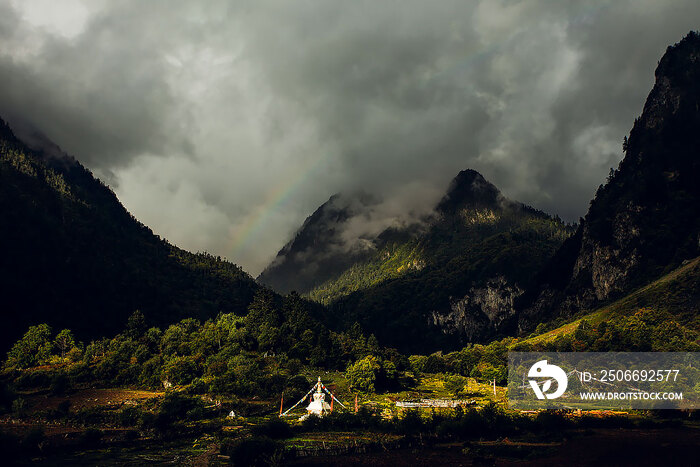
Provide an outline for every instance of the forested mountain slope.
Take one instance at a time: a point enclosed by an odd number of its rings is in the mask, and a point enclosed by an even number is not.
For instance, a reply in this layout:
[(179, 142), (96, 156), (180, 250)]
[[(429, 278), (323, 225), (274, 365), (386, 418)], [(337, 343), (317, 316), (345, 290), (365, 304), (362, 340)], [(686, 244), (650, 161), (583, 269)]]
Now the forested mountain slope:
[(700, 35), (692, 32), (679, 43), (667, 49), (656, 70), (656, 82), (648, 97), (641, 116), (636, 121), (624, 145), (625, 157), (604, 186), (600, 187), (576, 233), (564, 244), (538, 277), (537, 283), (524, 294), (519, 305), (519, 325), (522, 330), (531, 330), (540, 323), (597, 307), (657, 278), (679, 266), (682, 262), (700, 254), (700, 121)]
[(571, 232), (562, 222), (532, 208), (505, 198), (496, 187), (474, 170), (464, 170), (454, 179), (448, 191), (424, 225), (384, 231), (374, 242), (375, 250), (369, 257), (356, 263), (336, 279), (317, 287), (308, 295), (329, 306), (329, 325), (334, 321), (347, 327), (357, 321), (367, 332), (375, 334), (382, 344), (396, 347), (404, 351), (421, 352), (455, 348), (467, 342), (486, 340), (513, 327), (513, 301), (529, 283), (531, 279)]
[(367, 215), (377, 200), (367, 193), (339, 194), (332, 196), (311, 215), (307, 218), (294, 236), (278, 253), (272, 263), (265, 268), (257, 279), (261, 283), (269, 286), (281, 293), (295, 292), (306, 293), (323, 282), (334, 279), (354, 263), (367, 257), (371, 244), (370, 239), (359, 239), (353, 241), (343, 238), (343, 232), (354, 218)]
[(112, 191), (73, 158), (34, 151), (18, 140), (5, 122), (0, 120), (0, 295), (4, 323), (0, 331), (0, 346), (5, 348), (32, 324), (46, 322), (55, 327), (70, 327), (82, 338), (112, 334), (123, 327), (127, 318), (136, 308), (142, 311), (150, 325), (165, 325), (186, 317), (205, 318), (224, 312), (244, 313), (259, 286), (237, 266), (207, 254), (193, 254), (180, 249), (154, 235), (150, 229), (139, 222), (122, 206)]
[(688, 261), (673, 271), (617, 300), (598, 309), (567, 320), (563, 316), (547, 323), (540, 323), (530, 337), (518, 341), (516, 350), (603, 351), (700, 351), (700, 257)]

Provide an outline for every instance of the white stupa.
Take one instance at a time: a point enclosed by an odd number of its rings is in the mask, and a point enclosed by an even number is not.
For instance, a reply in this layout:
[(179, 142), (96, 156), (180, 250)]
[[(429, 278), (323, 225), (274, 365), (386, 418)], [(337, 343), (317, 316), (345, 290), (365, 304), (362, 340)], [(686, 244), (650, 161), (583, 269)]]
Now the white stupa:
[(325, 394), (322, 390), (322, 384), (319, 376), (318, 381), (316, 387), (316, 391), (312, 395), (312, 399), (308, 406), (306, 410), (308, 415), (312, 415), (322, 416), (331, 411), (331, 407), (325, 400)]
[[(322, 384), (320, 376), (316, 384), (295, 404), (284, 412), (282, 411), (284, 400), (282, 397), (280, 408), (280, 417), (286, 416), (288, 414), (295, 408), (303, 404), (307, 397), (310, 397), (310, 402), (306, 409), (306, 413), (299, 420), (304, 420), (310, 416), (313, 415), (321, 417), (333, 411), (333, 401), (334, 401), (345, 410), (347, 408)], [(325, 399), (326, 393), (329, 396), (331, 403), (326, 402)]]

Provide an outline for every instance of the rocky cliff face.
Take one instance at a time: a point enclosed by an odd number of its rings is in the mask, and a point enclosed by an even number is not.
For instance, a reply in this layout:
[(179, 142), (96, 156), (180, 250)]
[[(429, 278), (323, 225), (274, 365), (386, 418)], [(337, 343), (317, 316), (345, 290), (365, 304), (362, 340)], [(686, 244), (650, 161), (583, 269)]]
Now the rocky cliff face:
[(451, 302), (449, 312), (433, 311), (431, 318), (432, 324), (439, 327), (443, 333), (450, 335), (457, 335), (468, 341), (478, 340), (483, 336), (495, 334), (502, 330), (502, 326), (515, 315), (514, 301), (523, 291), (518, 285), (508, 280), (503, 276), (498, 276), (488, 280), (484, 287), (472, 287), (466, 295), (461, 299)]
[(376, 254), (362, 262), (355, 264), (348, 274), (340, 276), (335, 288), (328, 286), (322, 290), (332, 292), (343, 291), (329, 301), (329, 321), (347, 326), (357, 322), (368, 332), (373, 333), (380, 342), (408, 353), (429, 353), (440, 349), (446, 351), (458, 348), (470, 342), (485, 342), (497, 335), (511, 332), (514, 327), (515, 300), (532, 281), (533, 276), (572, 232), (558, 220), (532, 208), (506, 198), (495, 186), (474, 170), (464, 170), (457, 175), (421, 231), (406, 236), (395, 230), (380, 235)]
[(656, 69), (656, 83), (648, 97), (641, 117), (636, 120), (629, 137), (624, 144), (625, 156), (618, 169), (598, 191), (576, 234), (566, 242), (540, 275), (536, 285), (525, 293), (519, 304), (519, 326), (523, 331), (559, 315), (570, 315), (581, 309), (590, 309), (657, 277), (700, 253), (698, 242), (700, 230), (700, 133), (700, 36), (692, 33), (667, 51)]

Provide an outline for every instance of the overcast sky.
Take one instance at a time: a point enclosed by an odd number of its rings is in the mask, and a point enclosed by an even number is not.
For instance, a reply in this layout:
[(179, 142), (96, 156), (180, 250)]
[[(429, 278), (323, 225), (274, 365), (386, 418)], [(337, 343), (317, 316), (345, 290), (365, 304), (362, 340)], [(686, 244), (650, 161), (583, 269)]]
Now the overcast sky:
[(205, 1), (0, 0), (0, 117), (36, 127), (108, 183), (131, 212), (153, 230), (183, 248), (223, 255), (256, 276), (310, 213), (335, 192), (363, 189), (383, 197), (386, 216), (400, 216), (432, 207), (459, 169), (476, 168), (508, 196), (572, 221), (584, 214), (594, 191), (621, 158), (621, 144), (653, 83), (653, 70), (666, 48), (700, 25), (700, 4), (697, 0), (385, 1)]

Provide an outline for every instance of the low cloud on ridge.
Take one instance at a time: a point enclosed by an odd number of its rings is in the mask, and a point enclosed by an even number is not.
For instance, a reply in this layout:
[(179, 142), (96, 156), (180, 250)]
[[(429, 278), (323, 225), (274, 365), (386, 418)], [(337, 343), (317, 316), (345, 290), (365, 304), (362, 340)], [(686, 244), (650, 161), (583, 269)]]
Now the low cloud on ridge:
[(126, 207), (155, 231), (184, 248), (222, 254), (256, 275), (310, 213), (334, 192), (361, 190), (377, 194), (387, 203), (376, 210), (391, 218), (426, 210), (437, 201), (459, 169), (475, 168), (508, 196), (573, 221), (583, 214), (595, 189), (622, 157), (621, 144), (653, 83), (653, 69), (666, 48), (700, 23), (700, 4), (692, 0), (553, 1), (389, 1), (379, 2), (253, 1), (196, 3), (172, 1), (136, 2), (20, 0), (0, 2), (0, 116), (34, 126), (112, 185)]

